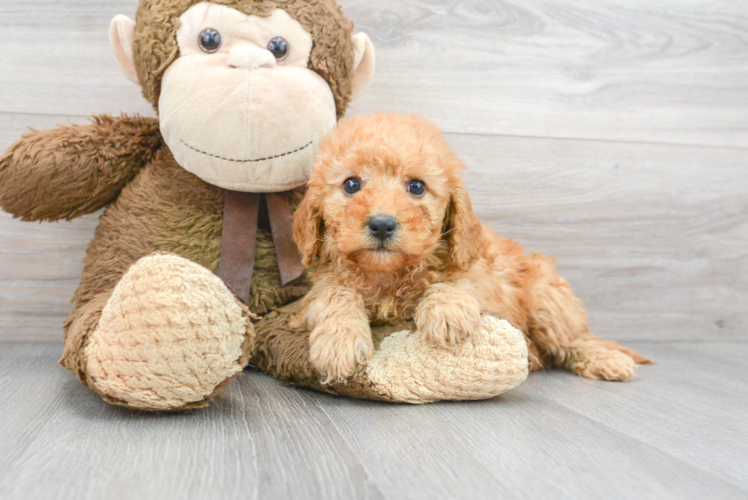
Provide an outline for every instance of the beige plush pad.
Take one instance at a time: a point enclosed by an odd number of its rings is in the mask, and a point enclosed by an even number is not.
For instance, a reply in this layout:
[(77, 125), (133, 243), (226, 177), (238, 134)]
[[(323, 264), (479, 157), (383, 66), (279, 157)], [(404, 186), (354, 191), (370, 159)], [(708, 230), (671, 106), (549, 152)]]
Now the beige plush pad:
[(299, 309), (298, 302), (269, 314), (255, 325), (256, 341), (252, 362), (264, 371), (287, 383), (335, 394), (394, 402), (413, 403), (426, 403), (441, 400), (467, 400), (491, 398), (519, 385), (528, 376), (528, 351), (524, 335), (505, 320), (486, 315), (482, 317), (480, 328), (463, 344), (453, 349), (442, 349), (427, 344), (421, 335), (405, 323), (373, 329), (376, 351), (366, 367), (361, 368), (347, 384), (322, 385), (309, 362), (309, 332), (289, 327), (289, 321)]

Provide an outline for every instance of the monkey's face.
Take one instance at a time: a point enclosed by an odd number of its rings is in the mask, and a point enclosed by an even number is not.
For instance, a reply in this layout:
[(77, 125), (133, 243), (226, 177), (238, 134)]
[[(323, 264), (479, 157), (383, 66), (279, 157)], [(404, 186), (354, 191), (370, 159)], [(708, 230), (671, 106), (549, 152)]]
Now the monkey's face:
[(310, 34), (284, 10), (275, 9), (269, 17), (249, 16), (229, 7), (205, 2), (193, 6), (181, 16), (177, 37), (180, 55), (164, 72), (159, 103), (160, 125), (164, 139), (179, 164), (208, 183), (236, 191), (269, 192), (288, 190), (307, 182), (318, 142), (336, 124), (336, 109), (333, 95), (327, 82), (307, 66), (313, 42)]

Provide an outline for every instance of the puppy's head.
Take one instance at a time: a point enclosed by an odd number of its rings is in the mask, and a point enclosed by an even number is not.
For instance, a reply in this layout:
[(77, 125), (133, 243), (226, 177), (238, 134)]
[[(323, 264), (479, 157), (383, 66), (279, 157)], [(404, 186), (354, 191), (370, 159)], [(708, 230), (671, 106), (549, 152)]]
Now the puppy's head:
[(448, 246), (451, 263), (462, 269), (469, 267), (479, 258), (482, 244), (482, 229), (479, 221), (472, 211), (471, 203), (459, 175), (463, 165), (449, 149), (435, 125), (415, 115), (395, 113), (359, 116), (341, 123), (322, 144), (312, 172), (306, 196), (294, 216), (294, 237), (307, 267), (320, 254), (325, 260), (339, 257), (366, 272), (390, 272), (412, 265), (435, 252), (445, 240)]

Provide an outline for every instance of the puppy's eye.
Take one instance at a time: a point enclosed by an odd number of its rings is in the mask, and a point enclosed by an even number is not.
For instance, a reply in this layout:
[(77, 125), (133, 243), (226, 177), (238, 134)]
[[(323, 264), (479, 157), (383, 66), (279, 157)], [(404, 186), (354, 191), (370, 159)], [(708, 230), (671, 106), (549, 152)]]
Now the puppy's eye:
[(407, 187), (408, 192), (416, 196), (422, 196), (426, 191), (426, 186), (424, 182), (420, 180), (411, 180)]
[(354, 194), (361, 190), (361, 183), (359, 178), (355, 177), (352, 177), (345, 180), (343, 184), (343, 188), (344, 192), (350, 195)]
[(200, 47), (204, 52), (209, 53), (214, 53), (220, 48), (222, 43), (222, 39), (220, 33), (216, 30), (211, 28), (207, 28), (202, 31), (199, 35), (198, 39), (198, 43)]
[(288, 55), (289, 51), (289, 46), (287, 40), (282, 37), (278, 36), (271, 39), (268, 43), (267, 48), (274, 56), (276, 60), (281, 61), (285, 59)]

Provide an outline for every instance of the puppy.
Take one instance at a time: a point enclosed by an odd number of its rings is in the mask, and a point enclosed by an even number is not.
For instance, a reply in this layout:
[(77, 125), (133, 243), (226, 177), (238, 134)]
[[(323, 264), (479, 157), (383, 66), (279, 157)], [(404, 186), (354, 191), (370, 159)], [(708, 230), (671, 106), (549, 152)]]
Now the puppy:
[(533, 253), (525, 254), (519, 243), (498, 236), (478, 221), (458, 172), (464, 167), (444, 141), (438, 127), (413, 114), (379, 113), (344, 121), (321, 145), (305, 197), (294, 216), (294, 236), (305, 266), (312, 266), (313, 288), (304, 299), (299, 323), (310, 329), (310, 360), (326, 383), (342, 382), (368, 361), (373, 351), (370, 324), (413, 319), (419, 332), (436, 346), (449, 347), (463, 342), (478, 325), (481, 313), (498, 313), (526, 333), (534, 352), (534, 369), (552, 365), (564, 367), (586, 378), (625, 381), (634, 377), (637, 363), (650, 361), (614, 342), (604, 342), (590, 332), (582, 302), (573, 294), (568, 283), (555, 273), (553, 259)]

